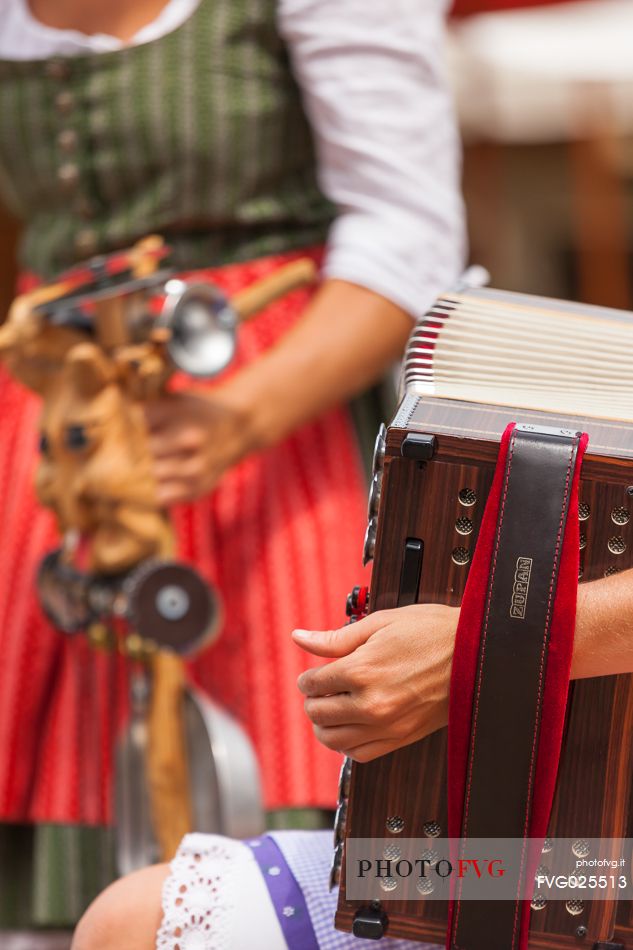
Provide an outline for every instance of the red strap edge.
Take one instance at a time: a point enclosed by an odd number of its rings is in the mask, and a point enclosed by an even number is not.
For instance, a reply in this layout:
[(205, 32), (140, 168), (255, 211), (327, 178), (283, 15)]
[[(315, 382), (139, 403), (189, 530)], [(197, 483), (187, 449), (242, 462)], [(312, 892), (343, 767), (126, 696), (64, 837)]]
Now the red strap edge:
[[(515, 422), (507, 426), (501, 439), (496, 468), (463, 598), (456, 635), (450, 685), (448, 739), (448, 838), (458, 839), (461, 835), (473, 702), (481, 633), (503, 481), (510, 439)], [(579, 440), (560, 564), (556, 596), (552, 616), (533, 797), (528, 837), (545, 838), (553, 799), (561, 749), (573, 649), (579, 564), (579, 528), (578, 511), (580, 470), (588, 442), (586, 433)], [(530, 902), (524, 900), (521, 913), (521, 936), (519, 950), (527, 950)], [(454, 906), (450, 901), (446, 947), (450, 949)], [(529, 863), (528, 876), (534, 870)]]

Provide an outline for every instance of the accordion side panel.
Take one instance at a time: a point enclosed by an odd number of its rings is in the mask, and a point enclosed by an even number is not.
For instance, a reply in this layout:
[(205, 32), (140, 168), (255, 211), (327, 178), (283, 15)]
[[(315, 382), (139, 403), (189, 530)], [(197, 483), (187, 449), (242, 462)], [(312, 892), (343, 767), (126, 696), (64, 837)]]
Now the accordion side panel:
[[(488, 414), (476, 418), (474, 405), (464, 433), (462, 408), (445, 401), (406, 397), (412, 402), (389, 430), (372, 581), (370, 610), (387, 609), (397, 606), (405, 543), (413, 537), (425, 543), (417, 601), (460, 604), (495, 465), (499, 435), (508, 422), (520, 413), (494, 411), (495, 440), (488, 435)], [(574, 682), (571, 687), (560, 767), (549, 832), (551, 837), (633, 837), (631, 814), (633, 743), (623, 743), (622, 736), (633, 734), (633, 676), (623, 675)], [(353, 765), (346, 833), (350, 837), (398, 838), (389, 834), (385, 825), (389, 817), (400, 817), (404, 823), (402, 837), (425, 837), (425, 828), (447, 835), (446, 788), (446, 729), (371, 763)], [(613, 431), (601, 427), (600, 437), (616, 435), (613, 457), (589, 454), (584, 466), (581, 487), (581, 574), (584, 582), (633, 566), (633, 496), (626, 492), (633, 479), (633, 428), (619, 425)], [(529, 947), (538, 950), (585, 946), (617, 937), (633, 949), (633, 917), (630, 904), (596, 901), (586, 904), (582, 915), (571, 915), (564, 902), (553, 902), (532, 914)], [(389, 919), (388, 936), (442, 943), (446, 937), (447, 902), (429, 900), (397, 901), (390, 894), (383, 906)], [(401, 457), (400, 444), (410, 431), (436, 434), (438, 452), (428, 463)], [(349, 931), (360, 902), (346, 901), (344, 865), (336, 926)], [(562, 425), (543, 414), (530, 413), (530, 421)], [(586, 939), (579, 940), (575, 931), (582, 923), (587, 929)]]
[[(467, 465), (436, 461), (428, 464), (387, 456), (385, 463), (382, 504), (378, 530), (370, 607), (371, 611), (397, 607), (404, 549), (407, 539), (416, 538), (425, 542), (418, 601), (460, 605), (468, 572), (468, 563), (456, 564), (452, 556), (454, 549), (473, 550), (493, 475), (494, 463)], [(346, 833), (351, 837), (385, 837), (387, 818), (398, 816), (404, 820), (403, 834), (408, 837), (424, 837), (424, 827), (432, 823), (441, 835), (447, 835), (446, 770), (447, 729), (442, 729), (422, 741), (369, 763), (353, 765)], [(390, 901), (386, 905), (390, 920), (389, 935), (415, 937), (420, 934), (421, 914), (424, 922), (423, 938), (442, 942), (446, 926), (447, 906), (445, 901)], [(345, 903), (345, 866), (341, 878), (341, 897), (336, 924), (348, 930), (360, 903)], [(469, 535), (461, 535), (455, 530), (458, 518), (468, 518), (473, 526)], [(458, 499), (465, 489), (478, 497), (474, 504), (465, 506)], [(417, 918), (412, 928), (410, 918)], [(370, 796), (362, 792), (371, 788)]]

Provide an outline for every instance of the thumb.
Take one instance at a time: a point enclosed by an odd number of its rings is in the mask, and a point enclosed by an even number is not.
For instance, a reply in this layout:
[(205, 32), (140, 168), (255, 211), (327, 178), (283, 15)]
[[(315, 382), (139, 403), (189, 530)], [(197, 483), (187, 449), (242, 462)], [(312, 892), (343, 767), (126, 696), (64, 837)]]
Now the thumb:
[(297, 629), (292, 632), (292, 638), (298, 646), (315, 656), (333, 658), (343, 657), (352, 653), (384, 625), (384, 620), (380, 620), (380, 614), (376, 613), (336, 630), (312, 631)]

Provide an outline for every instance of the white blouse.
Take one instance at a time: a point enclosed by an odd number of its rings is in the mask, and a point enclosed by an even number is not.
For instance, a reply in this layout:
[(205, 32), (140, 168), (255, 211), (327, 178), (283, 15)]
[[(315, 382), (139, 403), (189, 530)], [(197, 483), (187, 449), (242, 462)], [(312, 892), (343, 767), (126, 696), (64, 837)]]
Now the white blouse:
[[(444, 15), (448, 0), (278, 0), (278, 27), (287, 44), (315, 138), (321, 189), (340, 211), (330, 231), (324, 270), (327, 277), (344, 279), (368, 288), (399, 304), (415, 318), (425, 312), (437, 294), (451, 285), (462, 269), (464, 253), (464, 218), (459, 186), (459, 144), (444, 68)], [(0, 58), (14, 61), (121, 49), (121, 40), (104, 34), (89, 35), (45, 26), (31, 15), (27, 0), (0, 0)], [(130, 44), (148, 43), (179, 27), (193, 12), (200, 0), (170, 0), (158, 16), (131, 39)]]

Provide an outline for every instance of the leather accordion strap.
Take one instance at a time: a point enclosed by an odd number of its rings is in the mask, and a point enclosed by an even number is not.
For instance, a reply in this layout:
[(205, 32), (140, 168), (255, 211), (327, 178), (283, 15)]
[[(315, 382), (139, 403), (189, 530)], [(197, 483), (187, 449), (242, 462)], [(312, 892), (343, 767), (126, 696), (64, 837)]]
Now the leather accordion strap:
[[(545, 837), (553, 797), (564, 723), (572, 653), (579, 560), (578, 499), (579, 471), (588, 437), (572, 431), (510, 425), (502, 438), (498, 462), (462, 604), (453, 661), (449, 718), (449, 836), (456, 839)], [(519, 950), (528, 946), (529, 902), (519, 900), (519, 891), (530, 870), (527, 848), (520, 869), (516, 900), (489, 902), (462, 900), (459, 881), (454, 889), (447, 946), (450, 950)]]

